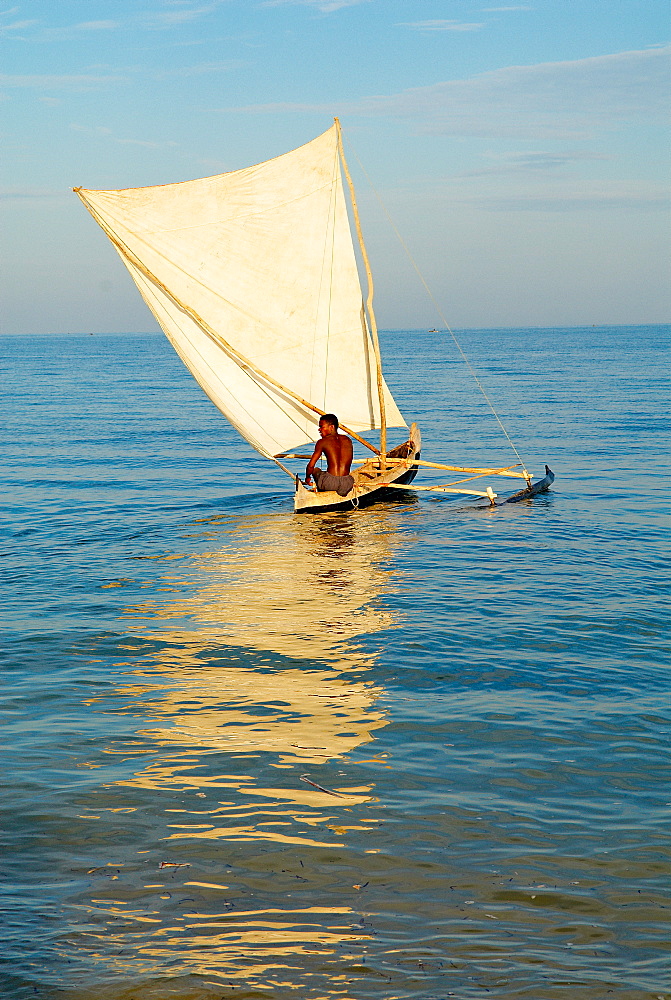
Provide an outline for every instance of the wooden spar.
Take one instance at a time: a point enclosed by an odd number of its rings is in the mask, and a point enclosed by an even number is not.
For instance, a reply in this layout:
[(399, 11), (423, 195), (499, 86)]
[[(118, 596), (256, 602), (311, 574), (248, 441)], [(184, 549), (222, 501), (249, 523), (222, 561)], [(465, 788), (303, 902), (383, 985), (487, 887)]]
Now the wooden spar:
[[(470, 482), (474, 480), (480, 478), (484, 477), (481, 475), (477, 475), (475, 476), (470, 476), (463, 479), (452, 482), (448, 484), (440, 484), (441, 488), (444, 486), (444, 488), (457, 486), (462, 483), (466, 482)], [(429, 488), (428, 486), (423, 488)]]
[(384, 489), (400, 489), (408, 491), (421, 491), (471, 495), (490, 499), (492, 502), (498, 497), (489, 487), (486, 492), (462, 489), (456, 489), (446, 486), (429, 486), (407, 485), (392, 483), (384, 484)]
[[(470, 482), (476, 479), (485, 477), (491, 469), (480, 473), (474, 476), (470, 476), (463, 479), (455, 481), (449, 484), (442, 484), (435, 489), (447, 490), (449, 487), (453, 487), (465, 482)], [(406, 466), (408, 468), (421, 464), (420, 460), (416, 460)], [(433, 487), (415, 487), (418, 489), (423, 489), (428, 490), (433, 489)], [(452, 492), (470, 492), (468, 491), (464, 491), (456, 490)], [(487, 493), (481, 495), (488, 495), (489, 491), (489, 486), (487, 489)], [(374, 462), (371, 464), (375, 465), (378, 464)], [(390, 463), (388, 459), (386, 463)], [(494, 474), (498, 474), (495, 471)]]
[(337, 131), (339, 152), (349, 189), (354, 218), (361, 251), (367, 277), (368, 291), (366, 304), (376, 361), (377, 384), (380, 414), (380, 455), (383, 463), (386, 457), (386, 417), (381, 357), (377, 327), (373, 304), (374, 287), (372, 273), (363, 237), (354, 188), (344, 152), (340, 122), (337, 116), (334, 120)]
[[(176, 306), (183, 311), (216, 343), (245, 371), (256, 375), (305, 407), (323, 417), (326, 413), (268, 375), (241, 354), (202, 319), (193, 309), (183, 302), (162, 283), (116, 235), (90, 204), (79, 188), (73, 188), (111, 241), (121, 254), (167, 295)], [(344, 425), (340, 425), (344, 431), (376, 454), (381, 454), (379, 449)], [(294, 478), (294, 474), (290, 472), (278, 462), (278, 464)], [(274, 460), (274, 456), (267, 456)]]
[[(523, 473), (516, 473), (509, 470), (518, 466), (506, 467), (498, 469), (461, 467), (436, 463), (431, 462), (419, 459), (404, 459), (392, 458), (386, 457), (386, 464), (409, 464), (416, 465), (443, 470), (473, 473), (477, 474), (474, 478), (487, 475), (500, 475), (505, 477), (527, 479), (527, 476)], [(367, 459), (357, 459), (354, 464), (372, 462), (373, 465), (377, 464), (375, 460)]]

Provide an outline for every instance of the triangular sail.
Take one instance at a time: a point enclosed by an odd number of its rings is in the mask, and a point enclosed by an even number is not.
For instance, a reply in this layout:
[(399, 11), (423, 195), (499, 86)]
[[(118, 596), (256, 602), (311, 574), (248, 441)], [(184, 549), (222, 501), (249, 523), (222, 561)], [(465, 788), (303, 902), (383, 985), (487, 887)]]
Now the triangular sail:
[[(337, 130), (335, 126), (301, 148), (259, 165), (204, 179), (154, 187), (106, 191), (76, 190), (111, 239), (154, 315), (187, 367), (221, 412), (258, 451), (269, 457), (314, 439), (319, 416), (306, 403), (322, 412), (335, 411), (342, 424), (358, 432), (380, 427), (375, 355), (365, 319), (340, 170)], [(384, 393), (387, 426), (407, 426), (385, 384)]]

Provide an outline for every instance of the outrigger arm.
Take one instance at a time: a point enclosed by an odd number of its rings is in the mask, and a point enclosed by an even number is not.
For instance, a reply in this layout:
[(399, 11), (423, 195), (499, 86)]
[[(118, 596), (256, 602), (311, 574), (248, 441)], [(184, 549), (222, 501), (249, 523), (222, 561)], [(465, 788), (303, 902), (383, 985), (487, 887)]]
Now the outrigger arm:
[[(407, 486), (390, 484), (385, 488), (470, 495), (487, 498), (492, 506), (497, 506), (508, 503), (516, 503), (534, 496), (546, 491), (554, 481), (555, 475), (546, 464), (545, 468), (546, 474), (544, 478), (532, 484), (530, 474), (524, 475), (517, 474), (518, 477), (527, 479), (527, 487), (501, 500), (491, 487), (487, 487), (486, 492), (454, 488), (458, 483), (445, 485), (427, 486), (419, 486), (415, 485)], [(481, 475), (493, 474), (506, 475), (516, 475), (505, 470), (481, 470)], [(415, 464), (425, 464), (437, 467), (434, 463), (425, 463), (420, 460), (416, 460)], [(465, 482), (469, 480), (462, 480), (458, 482)], [(476, 471), (463, 469), (463, 471)], [(480, 478), (480, 476), (474, 476), (473, 478)]]

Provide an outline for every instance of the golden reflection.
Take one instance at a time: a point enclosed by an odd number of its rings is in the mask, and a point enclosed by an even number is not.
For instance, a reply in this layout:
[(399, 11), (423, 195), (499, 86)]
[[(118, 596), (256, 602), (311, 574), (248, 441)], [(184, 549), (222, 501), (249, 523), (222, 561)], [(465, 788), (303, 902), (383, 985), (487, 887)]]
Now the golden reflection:
[[(165, 925), (160, 911), (147, 915), (118, 904), (99, 905), (98, 914), (108, 923), (103, 934), (92, 932), (87, 935), (87, 943), (97, 957), (117, 973), (136, 978), (139, 967), (147, 978), (160, 975), (168, 962), (173, 976), (185, 975), (202, 977), (209, 987), (232, 985), (267, 992), (283, 987), (296, 991), (322, 974), (332, 985), (340, 979), (349, 980), (352, 974), (341, 973), (341, 962), (350, 967), (355, 954), (359, 957), (362, 943), (372, 938), (372, 932), (355, 909), (343, 905), (296, 907), (289, 913), (282, 909), (241, 910), (234, 913), (216, 914), (192, 911)], [(174, 981), (171, 992), (181, 997), (194, 996), (191, 990), (179, 991), (180, 982)], [(354, 1000), (349, 991), (333, 993), (326, 987), (329, 992), (318, 996), (340, 996)], [(165, 992), (150, 992), (145, 995), (166, 996)]]
[[(135, 670), (133, 680), (117, 692), (127, 699), (126, 710), (154, 721), (139, 732), (164, 750), (161, 757), (123, 783), (158, 789), (177, 785), (201, 791), (235, 789), (236, 807), (223, 825), (211, 811), (180, 826), (178, 837), (245, 839), (252, 836), (279, 842), (317, 843), (296, 831), (296, 824), (346, 830), (348, 824), (336, 821), (336, 812), (366, 800), (371, 790), (364, 787), (335, 796), (311, 787), (264, 787), (244, 773), (220, 775), (209, 756), (226, 752), (237, 759), (262, 757), (275, 768), (315, 765), (342, 756), (372, 738), (375, 730), (386, 723), (383, 713), (374, 707), (381, 690), (364, 677), (377, 656), (370, 635), (395, 626), (395, 618), (380, 600), (393, 589), (395, 579), (391, 564), (398, 538), (392, 514), (365, 514), (304, 519), (283, 515), (208, 520), (208, 536), (218, 527), (218, 547), (183, 559), (179, 572), (161, 577), (158, 589), (168, 591), (127, 609), (125, 617), (130, 631), (160, 642), (153, 669)], [(246, 827), (240, 818), (240, 795), (275, 801), (274, 830), (259, 827), (257, 806), (251, 810), (256, 822)], [(291, 804), (285, 815), (279, 804)], [(165, 678), (156, 684), (157, 669)]]
[[(118, 645), (119, 664), (128, 681), (114, 693), (123, 700), (116, 711), (142, 718), (142, 750), (150, 750), (142, 768), (109, 785), (115, 809), (142, 806), (138, 813), (150, 821), (162, 855), (121, 869), (100, 885), (86, 902), (88, 929), (82, 933), (89, 948), (119, 972), (135, 976), (137, 962), (148, 976), (163, 970), (261, 990), (298, 989), (310, 960), (337, 975), (353, 944), (370, 936), (358, 893), (367, 884), (365, 856), (378, 850), (377, 821), (368, 807), (374, 788), (325, 765), (370, 740), (387, 719), (376, 704), (382, 689), (369, 679), (383, 632), (396, 624), (384, 598), (395, 588), (394, 553), (400, 542), (393, 513), (376, 512), (309, 519), (281, 515), (247, 518), (214, 518), (205, 523), (210, 552), (170, 559), (164, 575), (152, 586), (152, 598), (125, 610), (126, 634)], [(136, 742), (115, 741), (106, 750), (121, 763), (139, 752)], [(336, 862), (354, 842), (354, 872), (344, 876)], [(236, 844), (231, 864), (223, 865), (222, 844)]]
[(185, 665), (194, 661), (194, 643), (224, 643), (306, 661), (326, 661), (331, 668), (365, 667), (365, 662), (352, 643), (360, 636), (389, 627), (394, 622), (389, 612), (377, 606), (379, 597), (391, 589), (392, 573), (388, 564), (398, 541), (388, 515), (327, 515), (309, 520), (282, 515), (239, 519), (211, 519), (221, 525), (220, 548), (188, 558), (179, 575), (172, 573), (162, 576), (162, 589), (174, 593), (178, 588), (192, 591), (173, 601), (153, 599), (129, 609), (129, 615), (170, 622), (170, 631), (161, 630), (161, 638), (175, 642), (175, 660)]

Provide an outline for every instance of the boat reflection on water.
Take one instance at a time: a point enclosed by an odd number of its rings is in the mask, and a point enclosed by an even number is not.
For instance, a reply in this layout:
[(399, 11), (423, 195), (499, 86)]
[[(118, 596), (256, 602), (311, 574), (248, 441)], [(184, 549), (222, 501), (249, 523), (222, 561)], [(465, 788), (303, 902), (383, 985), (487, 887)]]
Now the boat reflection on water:
[[(234, 785), (248, 793), (319, 807), (336, 800), (294, 778), (286, 787), (262, 788), (254, 775), (222, 775), (204, 764), (204, 757), (223, 752), (235, 758), (265, 758), (261, 771), (323, 764), (372, 739), (374, 731), (385, 724), (384, 714), (374, 706), (381, 689), (364, 677), (376, 659), (375, 633), (394, 627), (394, 617), (380, 599), (393, 588), (392, 555), (398, 541), (393, 515), (378, 511), (373, 515), (328, 515), (308, 521), (282, 515), (239, 519), (215, 518), (199, 524), (224, 544), (179, 563), (180, 572), (161, 575), (161, 584), (169, 592), (127, 610), (125, 618), (132, 633), (157, 641), (156, 669), (138, 671), (120, 693), (156, 723), (140, 733), (169, 752), (127, 780), (145, 787)], [(246, 831), (236, 826), (235, 837), (286, 839), (279, 830), (262, 832), (256, 823)], [(234, 832), (215, 824), (209, 833), (200, 828), (196, 836), (231, 836)], [(368, 789), (346, 790), (349, 805), (368, 796)], [(156, 686), (157, 670), (168, 683)]]
[(396, 624), (383, 599), (397, 585), (392, 559), (399, 540), (394, 513), (378, 511), (305, 520), (283, 515), (249, 518), (214, 518), (197, 526), (217, 541), (208, 552), (170, 561), (149, 601), (126, 609), (127, 635), (142, 637), (141, 648), (153, 650), (116, 693), (124, 698), (122, 711), (144, 718), (137, 733), (148, 751), (139, 769), (119, 777), (107, 789), (114, 811), (145, 831), (138, 864), (118, 868), (119, 879), (84, 904), (97, 929), (86, 937), (116, 976), (141, 975), (156, 987), (169, 970), (176, 996), (180, 976), (191, 989), (193, 976), (266, 990), (283, 983), (312, 997), (306, 981), (328, 977), (354, 943), (368, 937), (357, 896), (357, 874), (343, 877), (352, 847), (357, 871), (365, 854), (378, 853), (376, 820), (371, 814), (372, 786), (347, 783), (345, 756), (385, 725), (385, 715), (375, 706), (382, 689), (365, 676), (374, 665), (382, 633)]

